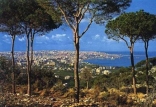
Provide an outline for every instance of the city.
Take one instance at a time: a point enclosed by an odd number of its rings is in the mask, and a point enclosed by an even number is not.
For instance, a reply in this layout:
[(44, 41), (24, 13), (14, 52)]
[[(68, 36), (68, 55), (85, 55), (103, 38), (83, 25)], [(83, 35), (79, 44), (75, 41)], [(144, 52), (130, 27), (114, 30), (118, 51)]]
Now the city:
[[(74, 51), (59, 51), (56, 50), (52, 51), (34, 51), (33, 64), (34, 65), (42, 67), (40, 68), (46, 67), (51, 68), (53, 70), (68, 70), (72, 71), (74, 68), (73, 69), (74, 57)], [(83, 61), (89, 59), (95, 59), (93, 58), (100, 59), (109, 59), (114, 60), (114, 59), (122, 57), (121, 55), (113, 54), (108, 54), (103, 52), (85, 51), (81, 51), (79, 57), (80, 55), (79, 62), (80, 60), (80, 65), (85, 63), (86, 64), (90, 64), (86, 62)], [(15, 52), (15, 58), (16, 64), (23, 67), (23, 69), (26, 69), (26, 63), (27, 65), (26, 57), (26, 53), (21, 51), (17, 52)], [(96, 66), (93, 70), (92, 68), (92, 73), (96, 74), (100, 74), (106, 70), (106, 71), (111, 69), (115, 69), (115, 67), (109, 66)], [(9, 52), (0, 52), (1, 57), (2, 56), (5, 56), (10, 59), (11, 59), (11, 53)], [(62, 64), (64, 65), (63, 67), (61, 66)]]
[(142, 0), (61, 0), (1, 0), (0, 3), (0, 81), (0, 106), (5, 107), (109, 107), (156, 107), (156, 56), (155, 47), (156, 41), (153, 40), (156, 38), (156, 14), (155, 7), (156, 1)]

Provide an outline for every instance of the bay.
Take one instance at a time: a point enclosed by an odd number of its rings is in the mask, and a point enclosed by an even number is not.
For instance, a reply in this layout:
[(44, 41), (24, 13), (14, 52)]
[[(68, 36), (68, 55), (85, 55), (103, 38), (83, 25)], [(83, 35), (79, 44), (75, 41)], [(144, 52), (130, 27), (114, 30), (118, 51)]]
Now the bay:
[[(127, 67), (131, 66), (130, 56), (130, 52), (127, 51), (123, 52), (118, 51), (116, 52), (104, 52), (110, 54), (114, 54), (121, 55), (121, 56), (120, 58), (112, 59), (89, 59), (83, 61), (85, 62), (89, 62), (87, 63), (103, 66), (108, 66), (123, 67)], [(141, 60), (145, 60), (145, 52), (134, 52), (134, 60), (135, 64), (141, 61)], [(156, 57), (156, 51), (152, 51), (154, 52), (148, 52), (149, 58)]]

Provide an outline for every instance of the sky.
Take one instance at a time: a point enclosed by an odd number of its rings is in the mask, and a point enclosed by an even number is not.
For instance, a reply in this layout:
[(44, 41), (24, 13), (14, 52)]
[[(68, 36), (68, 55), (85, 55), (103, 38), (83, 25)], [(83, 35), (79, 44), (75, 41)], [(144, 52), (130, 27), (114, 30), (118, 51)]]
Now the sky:
[[(80, 50), (83, 51), (129, 51), (125, 43), (126, 42), (120, 41), (118, 42), (111, 39), (108, 39), (106, 34), (104, 33), (105, 29), (105, 27), (104, 25), (100, 25), (93, 23), (90, 27), (89, 29), (81, 39), (80, 42)], [(42, 36), (40, 36), (36, 35), (34, 43), (34, 50), (74, 50), (73, 37), (71, 29), (67, 26), (63, 26), (46, 34)], [(141, 9), (142, 9), (146, 12), (148, 12), (152, 14), (156, 14), (156, 8), (155, 3), (156, 5), (156, 0), (132, 0), (131, 6), (127, 9), (126, 8), (126, 12), (133, 12), (138, 11)], [(11, 49), (11, 39), (9, 35), (2, 33), (0, 33), (0, 51), (10, 51)], [(26, 38), (22, 37), (17, 37), (15, 43), (15, 51), (25, 51), (26, 49)], [(144, 51), (144, 46), (143, 42), (139, 41), (135, 43), (134, 51)], [(154, 41), (150, 41), (149, 46), (149, 51), (156, 51), (155, 49), (156, 40), (152, 40)], [(88, 20), (86, 19), (84, 20), (83, 20), (80, 26), (80, 31), (83, 31), (85, 28), (88, 22)]]

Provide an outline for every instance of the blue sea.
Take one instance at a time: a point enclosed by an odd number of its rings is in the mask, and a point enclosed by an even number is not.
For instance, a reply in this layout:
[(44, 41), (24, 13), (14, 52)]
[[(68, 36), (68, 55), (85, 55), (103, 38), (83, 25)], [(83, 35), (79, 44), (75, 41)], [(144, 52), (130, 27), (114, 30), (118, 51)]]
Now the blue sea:
[[(86, 62), (97, 65), (104, 66), (112, 66), (123, 67), (127, 67), (131, 66), (130, 57), (130, 52), (106, 52), (104, 53), (112, 54), (116, 54), (121, 55), (121, 57), (116, 59), (111, 60), (113, 59), (90, 59), (83, 61)], [(135, 64), (141, 61), (141, 60), (145, 60), (145, 52), (134, 52), (134, 60)], [(148, 54), (149, 58), (156, 57), (156, 51), (152, 52), (148, 52)]]

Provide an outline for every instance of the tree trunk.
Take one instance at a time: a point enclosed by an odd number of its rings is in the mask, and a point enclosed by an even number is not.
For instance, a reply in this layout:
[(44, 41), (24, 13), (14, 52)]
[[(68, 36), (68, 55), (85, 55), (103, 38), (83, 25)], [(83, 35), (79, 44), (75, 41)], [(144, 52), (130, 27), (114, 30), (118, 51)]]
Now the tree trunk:
[(27, 35), (27, 74), (28, 78), (27, 76), (28, 80), (28, 88), (27, 86), (28, 90), (27, 88), (27, 94), (30, 95), (31, 95), (31, 84), (30, 71), (30, 65), (29, 52), (29, 48), (30, 44), (29, 46), (30, 41), (30, 37), (28, 33)]
[(86, 84), (87, 82), (87, 91), (89, 88), (89, 81), (87, 80)]
[(74, 67), (74, 73), (75, 87), (75, 94), (76, 102), (79, 103), (79, 76), (78, 72), (79, 66), (79, 38), (78, 33), (73, 34), (75, 35), (75, 42), (74, 40), (75, 48), (75, 54)]
[(149, 80), (148, 69), (149, 71), (148, 62), (149, 64), (148, 57), (148, 41), (143, 42), (145, 43), (145, 47), (144, 45), (145, 49), (145, 53), (146, 59), (146, 93), (148, 96), (149, 88)]
[(134, 61), (133, 50), (133, 46), (131, 44), (130, 51), (131, 62), (132, 70), (132, 79), (133, 85), (132, 83), (133, 87), (133, 90), (134, 94), (137, 94), (136, 86), (136, 82), (135, 71)]
[(32, 70), (33, 58), (33, 47), (34, 37), (34, 33), (33, 35), (31, 30), (31, 35), (29, 36), (31, 36), (29, 40), (31, 41), (29, 41), (30, 43), (30, 50), (29, 50), (31, 55), (29, 59), (29, 72), (28, 77), (29, 87), (28, 85), (29, 90), (28, 94), (31, 95), (31, 77), (32, 79), (31, 74)]
[[(33, 63), (33, 48), (34, 38), (34, 34), (31, 34), (31, 50), (30, 48), (31, 52), (31, 56), (30, 63), (31, 61), (30, 66), (30, 70), (31, 72), (31, 68)], [(32, 33), (32, 32), (31, 31), (31, 33)]]
[(14, 45), (15, 39), (15, 35), (12, 35), (12, 45), (11, 49), (12, 63), (12, 93), (15, 94), (16, 93), (15, 82), (15, 66), (14, 53)]

